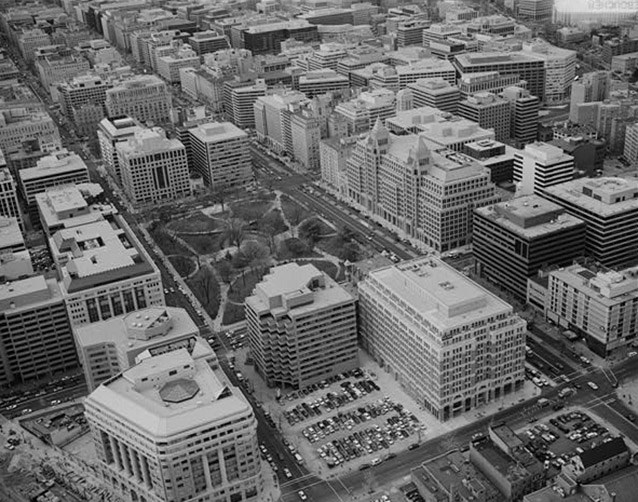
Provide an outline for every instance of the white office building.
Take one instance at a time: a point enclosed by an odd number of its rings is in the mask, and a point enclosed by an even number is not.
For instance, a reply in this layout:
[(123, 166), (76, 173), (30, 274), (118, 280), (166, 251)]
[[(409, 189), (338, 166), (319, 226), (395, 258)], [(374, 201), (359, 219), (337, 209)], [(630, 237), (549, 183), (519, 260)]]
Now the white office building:
[(518, 194), (523, 195), (529, 195), (534, 194), (543, 195), (547, 187), (569, 181), (574, 178), (574, 158), (570, 155), (564, 153), (562, 149), (546, 143), (536, 142), (525, 146), (523, 150), (515, 151), (514, 168), (514, 181), (519, 184)]

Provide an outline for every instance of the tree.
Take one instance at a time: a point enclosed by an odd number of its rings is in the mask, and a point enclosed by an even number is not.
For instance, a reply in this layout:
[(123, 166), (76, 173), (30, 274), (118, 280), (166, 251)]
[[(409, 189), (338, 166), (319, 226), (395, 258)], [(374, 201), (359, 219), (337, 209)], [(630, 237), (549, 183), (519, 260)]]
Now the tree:
[(229, 194), (229, 187), (224, 184), (217, 184), (211, 187), (211, 191), (212, 199), (215, 203), (219, 203), (223, 213), (225, 210), (225, 202)]
[(354, 239), (355, 235), (353, 231), (350, 227), (343, 225), (345, 226), (341, 226), (338, 230), (338, 237), (345, 243), (349, 243)]
[(301, 222), (304, 218), (305, 214), (304, 213), (304, 209), (298, 204), (293, 202), (290, 206), (290, 209), (287, 215), (287, 219), (292, 227), (293, 236), (295, 232), (295, 229)]
[(205, 267), (204, 266), (194, 278), (193, 283), (199, 292), (204, 304), (208, 306), (216, 302), (219, 292), (219, 287), (212, 271)]
[(268, 250), (263, 245), (256, 241), (251, 240), (246, 242), (242, 246), (241, 251), (244, 255), (250, 266), (253, 267), (263, 263), (270, 257)]
[(344, 245), (339, 254), (339, 259), (346, 261), (355, 262), (359, 260), (359, 248), (357, 244), (353, 242), (349, 242)]
[(234, 218), (227, 218), (225, 225), (225, 237), (230, 243), (238, 248), (240, 248), (245, 236), (245, 224), (242, 220)]
[(217, 262), (215, 266), (220, 277), (224, 283), (229, 284), (232, 282), (233, 272), (233, 268), (229, 260), (224, 259)]
[(313, 246), (320, 240), (322, 232), (322, 226), (319, 220), (314, 218), (304, 222), (299, 228), (299, 236), (309, 242)]

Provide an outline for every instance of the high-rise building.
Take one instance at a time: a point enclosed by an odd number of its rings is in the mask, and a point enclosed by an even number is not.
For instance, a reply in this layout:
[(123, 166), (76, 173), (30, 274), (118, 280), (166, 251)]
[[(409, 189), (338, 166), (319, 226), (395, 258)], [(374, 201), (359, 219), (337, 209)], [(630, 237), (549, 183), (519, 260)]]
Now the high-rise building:
[(17, 219), (13, 217), (5, 217), (0, 215), (0, 280), (5, 281), (10, 281), (18, 279), (22, 279), (34, 275), (33, 266), (30, 254), (25, 245), (24, 237)]
[(13, 108), (0, 110), (0, 149), (8, 156), (11, 150), (21, 147), (25, 141), (32, 140), (37, 140), (42, 151), (49, 151), (58, 149), (62, 147), (61, 139), (56, 125), (52, 118), (38, 107), (33, 107), (29, 108)]
[(597, 354), (603, 357), (625, 350), (635, 341), (636, 325), (638, 321), (638, 271), (635, 267), (619, 271), (601, 270), (597, 268), (575, 264), (549, 273), (545, 305), (547, 318), (566, 329), (572, 330), (585, 339), (589, 348)]
[(481, 128), (494, 130), (496, 141), (502, 141), (510, 138), (510, 103), (504, 99), (488, 92), (480, 92), (458, 103), (458, 115), (474, 122), (478, 123)]
[(414, 108), (427, 106), (436, 108), (440, 110), (452, 113), (456, 113), (460, 97), (460, 93), (458, 88), (442, 78), (430, 78), (428, 79), (419, 79), (414, 83), (408, 84), (407, 88), (411, 91), (413, 98)]
[(188, 130), (192, 152), (192, 169), (202, 175), (205, 183), (208, 187), (229, 186), (235, 186), (248, 183), (252, 178), (252, 162), (249, 147), (248, 134), (229, 122), (214, 122), (201, 125)]
[(518, 17), (524, 19), (536, 22), (543, 21), (547, 21), (552, 18), (553, 8), (553, 0), (518, 0)]
[(443, 23), (436, 23), (438, 24), (433, 24), (429, 27), (423, 30), (422, 43), (424, 47), (430, 47), (431, 43), (441, 42), (452, 36), (461, 35), (462, 31), (460, 25), (447, 24)]
[(162, 128), (136, 130), (131, 138), (116, 144), (115, 148), (121, 175), (122, 187), (130, 200), (135, 204), (144, 204), (153, 203), (168, 199), (176, 199), (190, 195), (190, 186), (187, 155), (184, 145), (177, 139), (168, 139)]
[(239, 46), (235, 45), (233, 41), (233, 46), (250, 50), (254, 55), (261, 54), (279, 54), (281, 51), (281, 42), (293, 38), (308, 43), (319, 42), (320, 38), (317, 26), (312, 24), (305, 20), (298, 19), (273, 23), (248, 26), (241, 26), (233, 27), (232, 30), (237, 31), (239, 35)]
[(61, 185), (89, 182), (89, 173), (88, 168), (80, 156), (66, 150), (62, 150), (41, 158), (37, 163), (35, 167), (23, 169), (18, 172), (20, 189), (23, 199), (26, 203), (32, 224), (38, 226), (38, 211), (36, 201), (36, 194), (44, 192), (48, 188)]
[(464, 145), (462, 152), (475, 160), (490, 171), (490, 178), (493, 183), (509, 182), (513, 182), (514, 158), (516, 149), (502, 143), (491, 140), (482, 140), (474, 142), (468, 143)]
[(253, 295), (246, 299), (245, 304), (249, 341), (254, 359), (256, 371), (261, 375), (269, 386), (289, 386), (295, 388), (304, 388), (342, 372), (355, 368), (358, 364), (357, 345), (357, 327), (355, 301), (353, 295), (311, 264), (300, 266), (296, 262), (275, 267), (255, 288)]
[(397, 24), (396, 31), (396, 39), (398, 47), (406, 47), (414, 45), (423, 45), (423, 34), (424, 30), (430, 27), (431, 23), (430, 21), (422, 19), (408, 19)]
[(572, 156), (565, 153), (558, 147), (541, 142), (525, 145), (524, 149), (515, 152), (514, 175), (514, 181), (519, 184), (518, 193), (523, 196), (532, 194), (543, 195), (548, 187), (569, 181), (574, 178), (574, 160)]
[(358, 141), (347, 164), (348, 186), (348, 196), (351, 201), (378, 217), (382, 223), (411, 237), (438, 251), (443, 252), (470, 244), (472, 234), (471, 221), (471, 209), (499, 201), (491, 182), (489, 171), (467, 156), (446, 149), (430, 150), (437, 147), (427, 141), (424, 135), (393, 136), (379, 121), (368, 135)]
[(100, 147), (100, 151), (101, 157), (106, 164), (106, 168), (119, 184), (121, 182), (121, 169), (116, 150), (117, 144), (126, 141), (134, 136), (136, 132), (143, 130), (138, 122), (129, 117), (111, 119), (107, 118), (102, 119), (98, 125), (97, 132), (97, 136)]
[(526, 88), (527, 83), (519, 78), (518, 74), (511, 74), (503, 75), (496, 71), (488, 71), (486, 72), (468, 73), (459, 78), (457, 84), (459, 88), (461, 99), (465, 99), (473, 95), (478, 92), (491, 92), (496, 94), (501, 93), (506, 87), (514, 86)]
[(574, 259), (584, 255), (585, 243), (585, 223), (578, 218), (566, 213), (564, 208), (537, 195), (529, 195), (515, 198), (509, 201), (475, 209), (473, 224), (473, 251), (478, 274), (499, 285), (504, 289), (522, 299), (526, 299), (528, 278), (536, 276), (539, 270), (549, 265), (563, 266), (571, 264)]
[(267, 87), (264, 81), (252, 82), (228, 81), (224, 83), (223, 90), (224, 112), (227, 120), (242, 129), (255, 127), (255, 123), (254, 104), (259, 97), (266, 95)]
[(422, 79), (444, 79), (452, 85), (456, 84), (456, 72), (454, 67), (449, 61), (432, 58), (424, 58), (404, 64), (393, 65), (382, 63), (376, 63), (351, 72), (350, 79), (353, 86), (389, 89), (396, 92)]
[(205, 350), (211, 354), (208, 359), (212, 366), (217, 366), (217, 360), (208, 343), (199, 336), (199, 330), (185, 309), (173, 307), (151, 307), (104, 321), (74, 328), (74, 334), (89, 393), (95, 390), (101, 383), (134, 366), (139, 360), (184, 348), (190, 352)]
[(184, 349), (150, 357), (100, 385), (85, 401), (86, 416), (90, 426), (98, 458), (98, 469), (107, 489), (125, 500), (164, 502), (180, 500), (213, 500), (223, 502), (256, 502), (264, 499), (264, 487), (257, 435), (257, 422), (250, 405), (239, 389), (233, 386), (220, 369), (213, 370), (206, 358)]
[(47, 92), (51, 92), (52, 87), (59, 83), (64, 82), (90, 70), (90, 64), (88, 60), (83, 57), (76, 55), (55, 55), (39, 57), (35, 62), (35, 66), (38, 73), (41, 85)]
[(67, 117), (82, 134), (92, 134), (95, 130), (98, 124), (105, 117), (105, 111), (104, 104), (106, 100), (106, 90), (110, 87), (109, 83), (94, 75), (82, 75), (57, 85), (62, 113)]
[(504, 99), (510, 103), (510, 136), (521, 147), (537, 140), (540, 105), (540, 101), (537, 96), (532, 96), (527, 90), (516, 86), (511, 86), (504, 89), (501, 95)]
[(73, 336), (63, 297), (55, 280), (39, 275), (32, 277), (0, 284), (0, 383), (4, 386), (41, 377), (49, 376), (76, 368), (78, 363)]
[(13, 217), (17, 219), (20, 229), (24, 230), (22, 215), (17, 195), (17, 187), (13, 178), (8, 168), (0, 167), (0, 216), (9, 217)]
[(348, 187), (347, 162), (357, 141), (357, 136), (352, 136), (346, 137), (334, 136), (320, 141), (320, 156), (321, 178), (330, 188), (344, 198), (348, 196)]
[(359, 285), (360, 335), (363, 348), (425, 409), (442, 422), (468, 412), (485, 403), (499, 399), (522, 386), (525, 380), (525, 321), (516, 315), (510, 305), (436, 258), (420, 258), (374, 271)]
[(608, 98), (611, 88), (611, 73), (604, 71), (585, 73), (578, 81), (573, 81), (571, 89), (570, 114), (570, 121), (574, 123), (578, 123), (578, 105), (593, 102), (603, 101)]
[(543, 59), (526, 52), (511, 52), (507, 53), (495, 52), (482, 52), (480, 53), (462, 54), (455, 57), (453, 62), (462, 80), (468, 74), (491, 72), (497, 72), (501, 75), (517, 75), (519, 79), (524, 80), (531, 94), (545, 100), (545, 63)]
[(544, 96), (535, 95), (548, 104), (561, 104), (569, 102), (572, 83), (573, 83), (576, 75), (577, 55), (577, 51), (557, 47), (544, 41), (535, 40), (534, 42), (523, 42), (523, 54), (528, 54), (543, 61), (545, 70), (545, 77)]
[(282, 91), (257, 98), (254, 104), (255, 120), (255, 129), (258, 140), (267, 144), (269, 148), (279, 153), (287, 152), (292, 154), (291, 112), (309, 101), (305, 94), (301, 92), (292, 90)]
[(200, 66), (200, 56), (193, 50), (189, 46), (185, 45), (178, 49), (175, 53), (166, 55), (162, 57), (157, 57), (157, 74), (171, 84), (180, 83), (180, 70), (183, 68), (193, 68), (198, 69)]
[(634, 163), (638, 162), (638, 123), (634, 123), (626, 128), (625, 135), (625, 139), (624, 150), (623, 155), (624, 159), (633, 164)]
[(51, 36), (40, 28), (22, 28), (22, 32), (17, 37), (18, 43), (18, 47), (23, 58), (28, 62), (32, 62), (35, 57), (35, 53), (38, 48), (50, 45), (51, 43)]
[(609, 267), (630, 264), (636, 260), (636, 251), (638, 247), (638, 182), (632, 178), (627, 179), (611, 177), (593, 178), (582, 178), (550, 187), (545, 190), (544, 197), (564, 207), (568, 212), (584, 221), (587, 225), (585, 247), (586, 253), (604, 265)]
[(124, 116), (129, 116), (143, 122), (170, 123), (172, 119), (172, 112), (171, 95), (166, 83), (156, 76), (150, 75), (139, 75), (120, 82), (106, 91), (106, 99), (105, 104), (108, 117), (112, 119)]
[(314, 171), (318, 171), (320, 167), (319, 143), (322, 137), (322, 131), (324, 128), (325, 118), (317, 114), (317, 110), (310, 107), (306, 107), (298, 110), (293, 113), (290, 118), (290, 124), (292, 140), (292, 157), (307, 169)]
[(319, 95), (325, 94), (330, 92), (337, 97), (345, 97), (348, 95), (350, 84), (348, 77), (342, 75), (333, 70), (327, 69), (308, 71), (299, 77), (298, 86), (299, 91), (303, 93), (310, 98)]

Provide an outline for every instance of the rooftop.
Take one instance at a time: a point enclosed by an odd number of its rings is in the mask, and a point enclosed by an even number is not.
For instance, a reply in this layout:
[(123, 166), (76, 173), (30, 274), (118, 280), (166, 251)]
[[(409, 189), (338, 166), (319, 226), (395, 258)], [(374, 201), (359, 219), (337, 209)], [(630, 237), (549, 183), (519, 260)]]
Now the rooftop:
[(10, 248), (24, 245), (24, 240), (17, 218), (13, 217), (7, 217), (0, 215), (0, 249)]
[(74, 171), (81, 170), (85, 171), (88, 178), (88, 168), (80, 156), (74, 153), (64, 150), (52, 153), (39, 159), (36, 166), (32, 168), (27, 168), (19, 170), (19, 176), (24, 182)]
[(522, 153), (516, 154), (519, 156), (528, 156), (544, 164), (551, 164), (573, 160), (573, 157), (566, 153), (559, 147), (543, 142), (537, 142), (526, 145)]
[(381, 283), (391, 292), (411, 306), (414, 310), (434, 324), (441, 330), (450, 330), (458, 326), (469, 324), (473, 321), (512, 311), (511, 306), (439, 259), (430, 257), (422, 257), (369, 273), (371, 278)]
[(537, 62), (542, 65), (542, 60), (528, 53), (516, 52), (510, 52), (506, 53), (500, 52), (483, 52), (479, 53), (468, 53), (457, 55), (456, 59), (461, 66), (465, 67), (485, 65), (493, 65), (518, 64), (533, 62)]
[(124, 118), (114, 119), (105, 118), (101, 120), (98, 127), (107, 133), (111, 138), (115, 138), (133, 135), (135, 131), (139, 130), (143, 127), (134, 119), (129, 117), (122, 117)]
[(42, 275), (39, 275), (16, 281), (0, 284), (0, 311), (7, 313), (11, 311), (19, 312), (24, 309), (28, 309), (43, 305), (52, 301), (62, 301), (62, 295), (55, 279), (47, 279)]
[(485, 458), (492, 468), (499, 472), (500, 475), (509, 480), (513, 484), (519, 482), (519, 480), (524, 479), (530, 475), (529, 471), (521, 464), (517, 462), (494, 444), (495, 443), (488, 438), (472, 443), (472, 448), (478, 452)]
[(118, 142), (115, 149), (126, 157), (135, 157), (144, 156), (150, 154), (182, 150), (185, 148), (182, 142), (174, 138), (168, 139), (163, 129), (159, 128), (148, 129), (146, 128), (139, 128), (134, 131), (132, 135), (126, 141)]
[(598, 178), (581, 178), (545, 188), (546, 194), (579, 207), (594, 215), (608, 217), (638, 210), (638, 180), (633, 178), (605, 177)]
[(247, 27), (245, 31), (251, 34), (267, 33), (273, 31), (293, 29), (311, 28), (316, 26), (312, 24), (305, 20), (298, 20), (290, 20), (279, 22), (270, 23)]
[(247, 138), (247, 134), (242, 130), (230, 122), (212, 122), (207, 124), (203, 124), (189, 130), (190, 134), (197, 138), (203, 142), (217, 142), (230, 140)]
[(559, 233), (571, 228), (584, 225), (582, 220), (565, 212), (564, 208), (537, 195), (530, 195), (514, 198), (508, 201), (475, 209), (475, 213), (526, 239), (531, 239), (550, 234)]
[(579, 455), (584, 468), (587, 468), (605, 461), (623, 453), (628, 453), (629, 451), (622, 437), (617, 437), (609, 441), (601, 444), (593, 448), (586, 450)]
[(594, 268), (587, 268), (579, 263), (550, 272), (550, 276), (556, 278), (575, 289), (583, 292), (591, 298), (595, 298), (596, 302), (609, 306), (613, 306), (638, 297), (638, 271), (636, 267), (620, 271), (600, 271)]
[(90, 396), (87, 404), (95, 403), (105, 407), (112, 413), (132, 424), (154, 438), (160, 439), (169, 438), (210, 425), (223, 423), (241, 415), (247, 418), (251, 412), (250, 406), (240, 392), (233, 388), (221, 371), (214, 372), (205, 359), (194, 359), (185, 348), (172, 352), (144, 359), (138, 364), (99, 386)]

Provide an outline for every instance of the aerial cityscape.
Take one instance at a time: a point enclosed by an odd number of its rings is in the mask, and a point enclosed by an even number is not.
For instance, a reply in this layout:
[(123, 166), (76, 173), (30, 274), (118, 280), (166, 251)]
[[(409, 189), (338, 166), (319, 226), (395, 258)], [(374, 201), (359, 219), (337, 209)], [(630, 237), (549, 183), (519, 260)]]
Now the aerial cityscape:
[(0, 0), (0, 502), (638, 502), (638, 1), (593, 0)]

